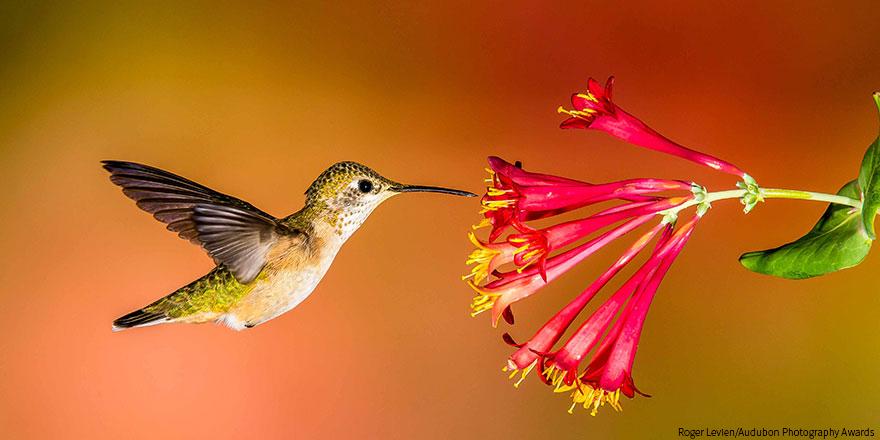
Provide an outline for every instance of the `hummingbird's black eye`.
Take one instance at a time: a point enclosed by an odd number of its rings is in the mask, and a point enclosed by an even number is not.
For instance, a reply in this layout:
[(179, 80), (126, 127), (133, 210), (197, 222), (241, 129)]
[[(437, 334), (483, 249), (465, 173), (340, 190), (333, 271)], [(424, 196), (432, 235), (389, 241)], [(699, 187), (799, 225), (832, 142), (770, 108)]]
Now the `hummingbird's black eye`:
[(361, 192), (364, 193), (368, 193), (372, 191), (373, 189), (373, 184), (371, 181), (367, 180), (360, 180), (358, 183), (358, 187)]

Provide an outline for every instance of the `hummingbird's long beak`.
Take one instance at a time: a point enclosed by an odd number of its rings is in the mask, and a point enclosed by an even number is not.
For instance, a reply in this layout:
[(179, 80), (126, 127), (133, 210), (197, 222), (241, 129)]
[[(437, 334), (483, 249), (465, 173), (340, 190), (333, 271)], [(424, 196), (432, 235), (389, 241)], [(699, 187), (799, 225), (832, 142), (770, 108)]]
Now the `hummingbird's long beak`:
[(389, 188), (389, 190), (400, 193), (409, 192), (431, 192), (448, 194), (469, 197), (477, 197), (477, 195), (470, 192), (446, 188), (430, 186), (412, 185), (398, 185)]

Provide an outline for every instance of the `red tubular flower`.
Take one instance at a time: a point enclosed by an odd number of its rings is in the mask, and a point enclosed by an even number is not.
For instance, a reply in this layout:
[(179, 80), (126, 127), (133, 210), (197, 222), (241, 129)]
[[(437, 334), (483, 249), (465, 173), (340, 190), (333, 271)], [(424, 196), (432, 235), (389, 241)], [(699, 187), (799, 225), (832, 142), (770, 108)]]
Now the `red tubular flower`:
[(565, 354), (575, 361), (568, 365), (558, 354), (552, 357), (556, 370), (548, 369), (545, 374), (557, 385), (556, 391), (561, 392), (572, 390), (573, 403), (569, 411), (579, 404), (591, 410), (591, 415), (595, 415), (599, 407), (608, 404), (617, 411), (621, 409), (619, 403), (620, 393), (631, 399), (637, 391), (642, 394), (636, 387), (632, 378), (632, 367), (642, 328), (651, 302), (661, 281), (689, 238), (702, 213), (695, 215), (668, 240), (662, 243), (652, 257), (606, 304), (611, 304), (608, 309), (618, 309), (623, 305), (619, 296), (628, 296), (629, 300), (620, 316), (603, 340), (585, 371), (575, 379), (571, 373), (585, 353), (592, 349), (616, 312), (612, 312), (611, 317), (603, 316), (601, 308), (585, 323), (559, 353), (567, 349)]
[(510, 377), (521, 371), (521, 376), (514, 386), (518, 386), (539, 361), (541, 354), (548, 352), (559, 339), (592, 298), (624, 267), (663, 229), (668, 226), (664, 223), (660, 223), (642, 236), (625, 251), (622, 256), (585, 290), (555, 315), (534, 335), (525, 344), (516, 344), (506, 332), (503, 339), (518, 348), (509, 358), (505, 371), (511, 371)]
[(686, 182), (656, 179), (634, 179), (598, 185), (555, 176), (527, 172), (496, 157), (489, 157), (490, 186), (481, 201), (483, 208), (481, 212), (485, 218), (473, 228), (492, 226), (488, 242), (496, 241), (508, 226), (513, 226), (523, 230), (522, 222), (553, 216), (596, 203), (616, 199), (638, 202), (652, 201), (658, 199), (647, 195), (672, 190), (691, 190), (691, 184)]
[(560, 349), (547, 355), (542, 373), (553, 379), (549, 382), (558, 387), (562, 384), (571, 385), (576, 380), (578, 365), (599, 340), (621, 308), (634, 293), (642, 287), (644, 280), (651, 277), (674, 243), (669, 243), (669, 232), (672, 226), (667, 226), (666, 232), (658, 241), (655, 252), (621, 287), (592, 314)]
[(571, 96), (572, 110), (567, 110), (560, 106), (557, 111), (571, 116), (562, 122), (560, 127), (564, 129), (596, 129), (633, 144), (680, 157), (737, 176), (746, 177), (746, 173), (731, 163), (688, 148), (674, 142), (659, 134), (637, 118), (622, 109), (612, 102), (611, 95), (614, 77), (609, 77), (604, 88), (593, 78), (588, 79), (587, 92), (574, 94)]

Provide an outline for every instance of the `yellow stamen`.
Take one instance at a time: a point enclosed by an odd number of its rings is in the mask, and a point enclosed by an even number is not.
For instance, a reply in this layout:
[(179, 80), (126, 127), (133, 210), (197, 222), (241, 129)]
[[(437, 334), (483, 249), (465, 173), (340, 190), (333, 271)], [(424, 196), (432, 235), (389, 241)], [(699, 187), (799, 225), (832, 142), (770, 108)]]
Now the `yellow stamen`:
[(597, 103), (599, 102), (590, 91), (586, 93), (580, 93), (576, 95), (582, 99), (586, 99)]
[(514, 205), (517, 199), (501, 199), (499, 200), (486, 200), (480, 201), (483, 207), (488, 210), (496, 210), (510, 207)]
[(594, 388), (576, 379), (577, 388), (572, 394), (573, 403), (568, 412), (572, 413), (574, 408), (578, 405), (582, 405), (585, 409), (589, 409), (591, 416), (595, 416), (599, 408), (607, 403), (611, 407), (616, 411), (623, 411), (620, 402), (620, 389), (613, 391), (609, 391)]
[(462, 276), (462, 280), (466, 280), (473, 277), (473, 282), (478, 285), (488, 277), (489, 273), (489, 267), (494, 258), (501, 253), (500, 251), (488, 248), (478, 240), (473, 232), (468, 232), (468, 238), (476, 248), (468, 257), (466, 261), (467, 265), (475, 264), (471, 269), (470, 274)]
[(535, 249), (523, 255), (523, 260), (529, 260), (536, 255), (540, 254), (543, 250), (541, 249)]
[(493, 170), (489, 168), (484, 168), (490, 176), (486, 179), (484, 179), (484, 182), (488, 184), (494, 184), (495, 182), (495, 174)]
[(572, 117), (582, 119), (588, 121), (592, 121), (598, 111), (593, 109), (584, 108), (583, 110), (568, 110), (561, 106), (557, 108), (557, 113), (568, 115)]
[(554, 389), (555, 394), (556, 393), (562, 393), (567, 392), (573, 390), (577, 388), (577, 385), (573, 383), (573, 384), (569, 385), (564, 383), (557, 384)]
[(515, 388), (519, 388), (520, 384), (524, 381), (528, 374), (533, 370), (537, 363), (537, 360), (532, 362), (529, 366), (521, 370), (516, 367), (513, 363), (509, 361), (509, 364), (503, 367), (502, 371), (506, 373), (509, 372), (508, 379), (513, 379), (518, 372), (521, 375), (513, 385)]
[[(485, 227), (491, 226), (491, 222), (489, 218), (484, 218), (477, 224), (472, 226), (472, 230), (476, 230)], [(481, 212), (482, 213), (486, 211)]]
[(596, 415), (599, 407), (604, 406), (606, 403), (616, 411), (623, 411), (620, 402), (620, 389), (613, 391), (608, 391), (593, 387), (583, 382), (577, 377), (571, 385), (564, 384), (566, 372), (554, 366), (550, 366), (542, 372), (554, 388), (554, 393), (559, 393), (571, 391), (572, 404), (568, 409), (568, 413), (572, 414), (576, 406), (580, 405), (589, 410), (592, 416)]
[(522, 273), (525, 269), (539, 260), (538, 258), (532, 258), (542, 253), (543, 253), (543, 249), (536, 249), (526, 253), (523, 257), (524, 264), (516, 269), (518, 273)]
[(554, 392), (560, 393), (571, 390), (575, 387), (574, 385), (570, 386), (564, 383), (564, 379), (567, 373), (553, 365), (544, 370), (544, 374), (547, 378), (549, 380), (550, 384), (554, 386)]
[(544, 373), (547, 378), (554, 387), (554, 393), (563, 393), (578, 388), (579, 383), (576, 379), (572, 385), (565, 384), (564, 380), (567, 372), (559, 369), (555, 366), (551, 366), (545, 370)]
[(534, 256), (539, 254), (545, 250), (542, 249), (535, 249), (523, 255), (523, 261), (526, 261), (531, 260)]
[(473, 301), (474, 305), (480, 306), (482, 305), (491, 299), (489, 296), (477, 296)]
[(527, 376), (532, 370), (535, 366), (537, 362), (538, 361), (533, 361), (526, 369), (522, 370), (520, 378), (514, 383), (514, 388), (519, 388), (520, 384), (524, 381)]
[(487, 194), (490, 196), (498, 196), (506, 194), (512, 192), (512, 190), (508, 189), (503, 189), (492, 187), (487, 187)]
[(474, 317), (479, 314), (492, 309), (499, 295), (483, 291), (475, 284), (471, 281), (467, 281), (467, 283), (477, 294), (472, 301), (471, 307), (472, 311), (470, 315)]

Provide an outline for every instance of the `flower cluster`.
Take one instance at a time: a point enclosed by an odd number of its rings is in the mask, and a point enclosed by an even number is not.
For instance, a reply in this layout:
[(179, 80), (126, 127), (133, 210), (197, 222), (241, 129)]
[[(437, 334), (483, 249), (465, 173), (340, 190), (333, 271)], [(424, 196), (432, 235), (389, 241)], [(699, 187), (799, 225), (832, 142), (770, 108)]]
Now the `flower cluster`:
[[(534, 294), (613, 241), (628, 235), (637, 237), (621, 256), (584, 290), (541, 327), (531, 338), (519, 344), (506, 332), (503, 339), (515, 348), (504, 369), (518, 385), (536, 368), (542, 381), (558, 392), (569, 392), (573, 402), (569, 411), (580, 405), (595, 415), (598, 408), (606, 404), (619, 411), (621, 394), (630, 398), (639, 392), (632, 379), (632, 368), (643, 324), (658, 286), (709, 206), (705, 188), (691, 182), (643, 178), (596, 184), (568, 178), (530, 172), (496, 157), (490, 157), (486, 192), (481, 201), (483, 218), (468, 235), (476, 248), (466, 259), (472, 270), (463, 278), (476, 293), (470, 308), (473, 316), (490, 310), (493, 327), (501, 318), (513, 325), (511, 305)], [(561, 110), (571, 117), (562, 123), (563, 128), (595, 128), (635, 144), (675, 155), (746, 178), (746, 174), (732, 164), (673, 143), (615, 105), (610, 97), (611, 79), (603, 90), (595, 80), (589, 79), (588, 92), (572, 96), (573, 110)], [(646, 254), (640, 266), (559, 345), (560, 340), (594, 297), (640, 254)], [(533, 221), (593, 207), (584, 217), (539, 228)], [(474, 232), (483, 227), (489, 228), (488, 238), (482, 241)], [(686, 220), (679, 220), (680, 214), (690, 207), (695, 208)]]

